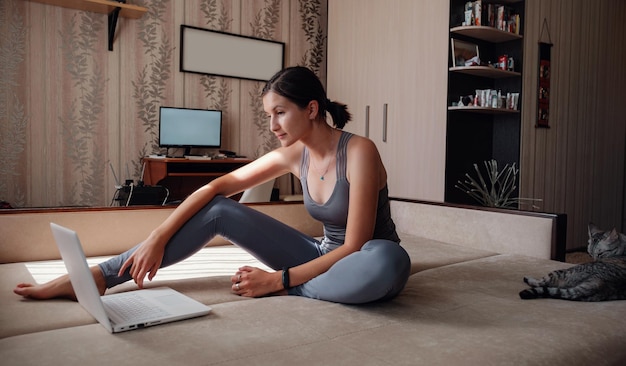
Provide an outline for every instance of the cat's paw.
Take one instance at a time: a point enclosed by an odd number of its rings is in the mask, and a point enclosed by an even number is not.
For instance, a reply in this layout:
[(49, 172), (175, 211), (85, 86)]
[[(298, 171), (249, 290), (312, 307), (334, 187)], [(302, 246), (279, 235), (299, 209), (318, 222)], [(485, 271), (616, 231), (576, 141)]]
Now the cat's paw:
[(537, 286), (538, 282), (539, 281), (534, 278), (525, 276), (523, 279), (524, 282), (532, 287), (533, 287)]
[(522, 299), (536, 299), (538, 298), (538, 294), (531, 289), (526, 289), (520, 292), (519, 293), (519, 297)]

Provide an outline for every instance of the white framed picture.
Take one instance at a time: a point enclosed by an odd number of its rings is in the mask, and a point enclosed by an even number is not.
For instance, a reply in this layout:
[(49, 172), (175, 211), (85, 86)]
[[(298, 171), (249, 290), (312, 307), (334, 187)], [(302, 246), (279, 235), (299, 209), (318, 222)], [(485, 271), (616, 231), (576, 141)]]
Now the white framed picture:
[(233, 34), (185, 25), (181, 25), (180, 71), (187, 72), (261, 81), (267, 81), (277, 72), (284, 68), (285, 43), (281, 42)]

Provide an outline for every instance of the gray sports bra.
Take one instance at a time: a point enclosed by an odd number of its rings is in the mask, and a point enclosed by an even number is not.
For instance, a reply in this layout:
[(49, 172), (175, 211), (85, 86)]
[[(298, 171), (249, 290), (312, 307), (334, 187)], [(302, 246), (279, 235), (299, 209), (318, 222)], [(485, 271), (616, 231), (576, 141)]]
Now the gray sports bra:
[[(333, 191), (330, 197), (325, 203), (319, 204), (312, 199), (309, 193), (307, 181), (309, 162), (309, 153), (306, 146), (303, 152), (300, 171), (300, 175), (305, 207), (313, 218), (323, 223), (324, 229), (324, 237), (322, 241), (322, 249), (327, 252), (336, 248), (344, 243), (346, 230), (349, 202), (349, 191), (350, 185), (346, 177), (347, 155), (348, 140), (354, 135), (348, 132), (342, 131), (337, 149), (336, 162), (336, 172), (337, 180)], [(400, 241), (395, 229), (395, 225), (391, 217), (390, 210), (387, 184), (379, 192), (376, 222), (373, 239), (386, 239), (399, 243)]]

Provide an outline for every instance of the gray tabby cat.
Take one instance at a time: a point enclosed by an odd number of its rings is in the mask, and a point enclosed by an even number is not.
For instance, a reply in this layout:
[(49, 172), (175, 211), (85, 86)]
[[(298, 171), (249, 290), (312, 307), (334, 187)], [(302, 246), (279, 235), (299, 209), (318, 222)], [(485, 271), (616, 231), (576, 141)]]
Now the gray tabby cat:
[(520, 292), (519, 295), (522, 299), (551, 298), (580, 301), (626, 300), (626, 235), (618, 233), (616, 229), (604, 231), (589, 223), (589, 237), (587, 250), (595, 261), (581, 264), (562, 270), (557, 270), (538, 280), (530, 277), (524, 277), (524, 281), (531, 287)]

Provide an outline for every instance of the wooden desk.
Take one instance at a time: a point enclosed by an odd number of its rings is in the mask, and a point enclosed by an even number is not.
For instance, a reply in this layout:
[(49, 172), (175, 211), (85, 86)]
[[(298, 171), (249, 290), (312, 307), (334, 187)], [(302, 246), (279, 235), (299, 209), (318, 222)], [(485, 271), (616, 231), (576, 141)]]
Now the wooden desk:
[(178, 158), (151, 158), (147, 157), (142, 159), (145, 164), (145, 168), (143, 177), (145, 185), (160, 185), (166, 187), (170, 192), (170, 197), (167, 201), (177, 200), (181, 200), (203, 185), (218, 177), (226, 174), (234, 170), (251, 162), (253, 160), (236, 158), (237, 159), (215, 159), (211, 160)]

